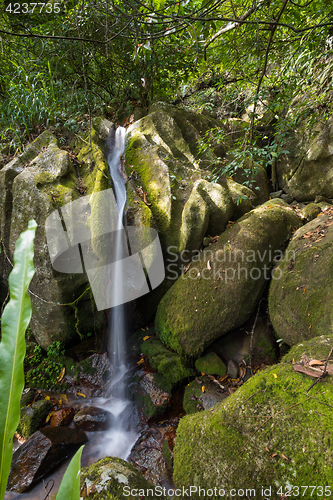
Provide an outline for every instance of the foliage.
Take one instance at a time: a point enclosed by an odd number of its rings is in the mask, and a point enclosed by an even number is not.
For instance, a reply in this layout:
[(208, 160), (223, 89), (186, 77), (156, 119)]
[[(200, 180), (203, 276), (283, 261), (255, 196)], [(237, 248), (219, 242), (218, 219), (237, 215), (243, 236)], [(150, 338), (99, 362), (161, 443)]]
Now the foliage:
[(72, 459), (64, 475), (55, 500), (79, 500), (80, 496), (80, 465), (81, 457), (84, 446), (81, 446)]
[(18, 238), (14, 254), (14, 267), (9, 277), (10, 300), (3, 312), (1, 323), (0, 368), (0, 499), (4, 498), (11, 461), (14, 434), (20, 419), (20, 400), (24, 384), (23, 362), (25, 353), (25, 331), (30, 321), (32, 312), (30, 299), (27, 290), (34, 273), (33, 260), (33, 241), (37, 225), (34, 221), (30, 221), (27, 230)]
[(64, 356), (65, 352), (60, 341), (54, 341), (47, 349), (46, 356), (42, 356), (42, 350), (39, 346), (35, 346), (33, 352), (33, 356), (28, 358), (26, 362), (27, 365), (33, 367), (27, 372), (26, 379), (29, 386), (50, 389), (55, 389), (62, 369), (64, 368)]

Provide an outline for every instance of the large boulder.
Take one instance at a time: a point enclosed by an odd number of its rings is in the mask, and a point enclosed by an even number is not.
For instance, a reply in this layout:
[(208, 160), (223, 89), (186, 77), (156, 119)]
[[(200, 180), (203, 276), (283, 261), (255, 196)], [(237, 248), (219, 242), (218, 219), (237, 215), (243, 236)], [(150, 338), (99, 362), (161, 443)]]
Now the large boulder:
[(293, 345), (316, 336), (325, 335), (331, 332), (333, 319), (333, 286), (332, 282), (333, 238), (333, 212), (330, 208), (324, 213), (302, 227), (295, 233), (288, 247), (284, 257), (278, 267), (279, 279), (272, 281), (269, 293), (269, 311), (271, 320), (277, 336), (283, 339), (286, 344)]
[(130, 464), (124, 460), (113, 457), (107, 457), (81, 470), (81, 485), (80, 498), (89, 498), (89, 500), (100, 500), (135, 499), (145, 497), (147, 490), (150, 491), (149, 496), (152, 500), (159, 498), (163, 500), (167, 498), (163, 493), (162, 487), (160, 494), (154, 493), (154, 486), (150, 483)]
[(329, 198), (333, 198), (333, 151), (332, 147), (333, 135), (333, 121), (331, 117), (329, 120), (319, 119), (314, 127), (309, 118), (295, 128), (290, 130), (284, 149), (288, 151), (288, 154), (283, 154), (278, 161), (276, 167), (278, 186), (291, 195), (298, 201), (312, 201), (319, 195)]
[[(250, 379), (233, 394), (224, 401), (205, 411), (184, 417), (178, 426), (174, 454), (174, 471), (173, 480), (177, 488), (191, 488), (191, 499), (218, 499), (226, 497), (231, 490), (241, 498), (265, 497), (274, 498), (287, 494), (290, 489), (310, 485), (320, 488), (333, 483), (333, 450), (330, 444), (333, 438), (333, 415), (323, 409), (333, 405), (333, 384), (331, 375), (316, 384), (307, 395), (306, 391), (314, 380), (303, 374), (295, 372), (291, 364), (283, 363), (266, 369)], [(265, 495), (262, 489), (270, 488)]]
[(291, 232), (300, 225), (300, 220), (291, 208), (280, 200), (275, 202), (268, 202), (245, 215), (229, 229), (222, 234), (217, 242), (198, 255), (189, 268), (175, 283), (163, 298), (158, 308), (155, 324), (157, 334), (163, 342), (180, 354), (191, 356), (199, 356), (207, 346), (220, 336), (243, 324), (252, 314), (270, 278), (274, 258), (283, 255), (281, 250), (290, 237)]
[(35, 219), (38, 224), (34, 246), (34, 258), (35, 274), (30, 286), (33, 314), (30, 326), (34, 336), (40, 345), (45, 349), (56, 340), (65, 344), (77, 337), (96, 331), (104, 325), (104, 314), (96, 312), (86, 274), (68, 274), (56, 272), (52, 267), (46, 240), (45, 223), (46, 219), (52, 212), (84, 195), (105, 189), (108, 184), (108, 168), (101, 148), (102, 144), (97, 131), (92, 127), (91, 146), (81, 148), (78, 162), (67, 150), (59, 148), (55, 137), (50, 131), (45, 131), (32, 143), (28, 145), (25, 152), (0, 170), (0, 231), (3, 249), (0, 265), (3, 283), (0, 288), (7, 287), (13, 253), (17, 239), (20, 233), (25, 230), (30, 219)]

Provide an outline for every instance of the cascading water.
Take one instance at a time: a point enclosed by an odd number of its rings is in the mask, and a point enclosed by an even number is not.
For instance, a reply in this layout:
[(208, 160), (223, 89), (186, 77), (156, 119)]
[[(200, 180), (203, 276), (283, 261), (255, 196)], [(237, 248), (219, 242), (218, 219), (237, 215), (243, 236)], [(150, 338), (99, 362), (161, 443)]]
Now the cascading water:
[(112, 284), (111, 289), (112, 294), (118, 304), (110, 310), (109, 337), (108, 353), (111, 365), (111, 379), (108, 399), (100, 399), (98, 405), (109, 411), (114, 417), (110, 429), (103, 434), (103, 440), (96, 451), (98, 455), (106, 455), (126, 458), (129, 453), (139, 434), (134, 428), (133, 423), (133, 403), (126, 398), (126, 388), (124, 380), (124, 376), (128, 370), (126, 359), (126, 327), (124, 299), (123, 260), (129, 253), (123, 223), (126, 200), (126, 191), (125, 180), (121, 170), (122, 166), (121, 157), (125, 149), (126, 129), (122, 127), (118, 127), (115, 132), (114, 139), (109, 141), (109, 151), (107, 158), (110, 174), (113, 181), (118, 211), (117, 229), (112, 240), (112, 259), (116, 264), (113, 269), (113, 274), (109, 278)]

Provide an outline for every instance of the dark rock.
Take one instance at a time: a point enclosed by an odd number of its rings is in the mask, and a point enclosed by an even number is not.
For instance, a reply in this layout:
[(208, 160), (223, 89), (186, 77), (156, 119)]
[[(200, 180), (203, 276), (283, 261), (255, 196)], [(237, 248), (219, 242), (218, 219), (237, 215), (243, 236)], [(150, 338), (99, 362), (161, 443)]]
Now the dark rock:
[(271, 199), (279, 198), (282, 197), (283, 191), (281, 190), (279, 190), (275, 192), (271, 192), (270, 195)]
[(109, 412), (103, 409), (91, 406), (89, 406), (81, 409), (75, 416), (73, 420), (76, 427), (85, 431), (91, 431), (89, 432), (105, 430), (112, 424), (113, 415)]
[(140, 380), (138, 388), (135, 394), (140, 410), (144, 417), (150, 418), (163, 412), (171, 397), (171, 387), (161, 374), (146, 373), (143, 370), (138, 373)]
[(69, 457), (73, 455), (80, 446), (87, 441), (87, 436), (82, 430), (63, 427), (54, 428), (52, 427), (46, 427), (35, 433), (23, 444), (14, 452), (12, 463), (7, 489), (21, 493), (44, 476), (51, 470)]
[(285, 194), (285, 193), (281, 195), (281, 199), (285, 201), (286, 203), (291, 204), (293, 201), (293, 197), (289, 194)]
[(76, 394), (78, 392), (85, 394), (88, 398), (100, 396), (105, 394), (109, 383), (110, 373), (110, 365), (108, 357), (106, 353), (100, 354), (96, 353), (80, 362), (73, 371), (65, 375), (63, 383), (69, 385), (66, 392), (71, 392)]
[(231, 379), (235, 379), (238, 378), (239, 372), (239, 365), (232, 359), (231, 358), (228, 362), (227, 367), (227, 371), (228, 375)]
[(52, 415), (50, 422), (51, 427), (67, 426), (71, 423), (75, 414), (75, 412), (74, 408), (70, 407), (66, 407), (60, 409), (53, 412)]
[(17, 433), (21, 436), (27, 438), (37, 431), (38, 428), (44, 423), (47, 416), (52, 409), (52, 405), (50, 401), (45, 399), (46, 400), (41, 400), (34, 403), (30, 406), (22, 408), (21, 413), (20, 421), (17, 429)]

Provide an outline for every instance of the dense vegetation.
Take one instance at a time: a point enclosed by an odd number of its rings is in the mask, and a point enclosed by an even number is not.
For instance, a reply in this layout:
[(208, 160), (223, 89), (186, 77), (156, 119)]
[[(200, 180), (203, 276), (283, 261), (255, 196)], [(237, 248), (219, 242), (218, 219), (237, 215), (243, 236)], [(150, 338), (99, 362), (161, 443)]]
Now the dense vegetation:
[[(21, 0), (15, 3), (5, 0), (0, 7), (1, 56), (0, 61), (0, 95), (2, 102), (0, 113), (1, 142), (11, 140), (14, 149), (38, 127), (52, 125), (59, 128), (65, 125), (76, 132), (85, 113), (113, 112), (120, 107), (128, 117), (136, 106), (146, 106), (156, 99), (180, 102), (193, 93), (197, 96), (191, 104), (203, 107), (202, 97), (209, 112), (211, 92), (223, 92), (223, 96), (238, 111), (249, 102), (255, 102), (254, 113), (268, 93), (275, 98), (271, 107), (277, 119), (281, 119), (286, 101), (290, 102), (297, 93), (306, 95), (305, 103), (325, 108), (332, 83), (333, 60), (332, 56), (333, 11), (324, 0), (202, 0), (183, 0), (179, 2), (159, 0), (62, 0), (57, 3), (53, 0), (46, 4), (27, 4)], [(250, 129), (248, 143), (253, 143), (253, 133)]]

